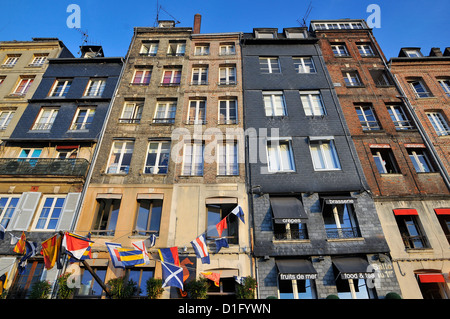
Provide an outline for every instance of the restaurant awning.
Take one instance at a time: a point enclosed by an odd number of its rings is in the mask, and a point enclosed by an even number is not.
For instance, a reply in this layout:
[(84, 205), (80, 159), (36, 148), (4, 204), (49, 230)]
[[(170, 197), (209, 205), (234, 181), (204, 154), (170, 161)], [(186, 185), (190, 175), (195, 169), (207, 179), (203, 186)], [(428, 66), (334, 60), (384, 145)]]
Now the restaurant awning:
[(436, 214), (439, 215), (450, 215), (450, 208), (436, 208), (435, 211)]
[(342, 279), (360, 279), (373, 278), (374, 274), (373, 270), (369, 267), (369, 263), (365, 259), (358, 257), (344, 257), (342, 258), (333, 258), (333, 264), (339, 272)]
[(422, 283), (445, 283), (445, 279), (443, 275), (439, 273), (429, 273), (425, 274), (418, 274), (419, 281)]
[(301, 219), (306, 219), (308, 218), (304, 209), (302, 202), (298, 199), (294, 197), (271, 197), (270, 200), (271, 205), (274, 219), (276, 223), (301, 223)]
[(317, 279), (317, 272), (310, 261), (305, 259), (286, 259), (284, 260), (276, 260), (276, 263), (280, 277), (280, 280), (298, 280), (313, 279)]

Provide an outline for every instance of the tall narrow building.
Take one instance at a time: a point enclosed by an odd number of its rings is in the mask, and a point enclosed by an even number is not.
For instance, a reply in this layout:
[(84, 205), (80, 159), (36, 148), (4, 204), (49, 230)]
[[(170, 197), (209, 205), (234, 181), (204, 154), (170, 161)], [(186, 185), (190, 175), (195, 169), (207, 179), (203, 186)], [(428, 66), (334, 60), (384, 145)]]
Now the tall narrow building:
[(254, 230), (254, 253), (256, 262), (259, 298), (264, 299), (271, 296), (282, 299), (323, 299), (335, 294), (340, 298), (383, 298), (388, 292), (399, 292), (395, 276), (379, 276), (378, 271), (384, 272), (382, 260), (388, 249), (366, 181), (338, 100), (321, 53), (318, 40), (305, 28), (285, 28), (281, 33), (275, 28), (257, 28), (251, 33), (245, 33), (241, 42), (243, 66), (245, 131), (247, 136), (246, 153), (248, 165), (247, 175)]
[(374, 199), (380, 221), (390, 249), (390, 261), (399, 283), (403, 298), (428, 298), (433, 295), (427, 287), (426, 280), (434, 277), (439, 279), (442, 285), (440, 293), (448, 292), (447, 275), (449, 271), (448, 256), (448, 243), (444, 238), (435, 210), (449, 207), (449, 190), (444, 165), (436, 160), (434, 147), (430, 143), (423, 128), (402, 92), (401, 87), (389, 71), (385, 57), (371, 30), (363, 20), (345, 20), (311, 20), (311, 30), (319, 40), (320, 47), (334, 86), (367, 180)]

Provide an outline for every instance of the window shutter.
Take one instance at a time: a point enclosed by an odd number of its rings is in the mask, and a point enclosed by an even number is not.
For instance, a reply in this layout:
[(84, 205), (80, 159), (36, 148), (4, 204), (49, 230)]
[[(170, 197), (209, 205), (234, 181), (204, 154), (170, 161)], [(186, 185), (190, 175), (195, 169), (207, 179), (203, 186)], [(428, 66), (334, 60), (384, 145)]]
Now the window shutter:
[(42, 193), (38, 192), (27, 192), (22, 194), (22, 195), (17, 206), (14, 221), (10, 223), (11, 228), (15, 230), (20, 230), (25, 231), (27, 230), (40, 199)]
[(15, 257), (2, 257), (4, 258), (0, 258), (0, 276), (6, 273), (7, 273), (8, 279), (11, 278), (11, 271), (14, 265), (15, 265), (16, 259)]
[(61, 215), (59, 219), (58, 224), (56, 227), (56, 230), (70, 230), (70, 229), (74, 216), (77, 206), (81, 193), (68, 193), (63, 206)]

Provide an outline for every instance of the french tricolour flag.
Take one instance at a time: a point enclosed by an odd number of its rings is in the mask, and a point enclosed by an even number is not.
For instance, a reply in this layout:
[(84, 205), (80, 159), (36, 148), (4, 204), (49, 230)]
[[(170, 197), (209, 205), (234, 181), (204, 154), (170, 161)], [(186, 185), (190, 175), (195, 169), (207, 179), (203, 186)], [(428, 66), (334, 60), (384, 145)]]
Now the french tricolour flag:
[(206, 243), (204, 234), (198, 237), (193, 241), (191, 241), (191, 243), (198, 258), (201, 258), (202, 263), (205, 264), (209, 264), (210, 260)]

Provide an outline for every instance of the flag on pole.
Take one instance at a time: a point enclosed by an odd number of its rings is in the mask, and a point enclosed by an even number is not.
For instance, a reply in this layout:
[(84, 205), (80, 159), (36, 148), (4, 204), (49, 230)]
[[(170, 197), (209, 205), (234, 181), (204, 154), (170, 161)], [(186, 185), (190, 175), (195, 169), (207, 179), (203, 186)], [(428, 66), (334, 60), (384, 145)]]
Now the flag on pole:
[(215, 286), (219, 287), (220, 283), (220, 273), (208, 272), (201, 272), (201, 273), (204, 277), (213, 281), (215, 285)]
[(22, 234), (20, 238), (17, 242), (14, 248), (14, 252), (18, 253), (19, 254), (24, 254), (26, 251), (26, 236), (24, 232), (22, 232)]
[(162, 266), (163, 283), (162, 287), (171, 286), (177, 287), (183, 290), (183, 268), (174, 265), (169, 263), (161, 262)]
[(145, 264), (149, 264), (150, 260), (149, 257), (145, 244), (145, 240), (141, 240), (143, 241), (133, 242), (132, 245), (140, 251), (142, 252), (144, 258), (144, 262)]
[(178, 253), (178, 247), (171, 247), (169, 248), (164, 248), (158, 249), (159, 255), (162, 262), (173, 264), (177, 266), (180, 266), (180, 263)]
[(118, 248), (114, 250), (118, 252), (118, 258), (122, 263), (124, 267), (132, 267), (145, 264), (144, 253), (140, 250), (122, 248)]
[(216, 253), (218, 253), (222, 247), (228, 248), (229, 247), (228, 242), (226, 238), (219, 238), (215, 240), (216, 246)]
[(54, 236), (42, 242), (41, 247), (42, 245), (41, 253), (44, 257), (44, 261), (45, 267), (48, 270), (53, 268), (56, 262), (60, 245), (61, 241), (61, 237), (57, 235), (54, 235)]
[(227, 224), (226, 217), (224, 218), (217, 224), (216, 223), (216, 228), (218, 232), (220, 238), (222, 235), (222, 233), (224, 229), (227, 229)]
[(240, 218), (243, 223), (245, 223), (244, 218), (244, 213), (240, 205), (236, 206), (231, 212), (232, 213)]
[(25, 252), (24, 256), (20, 259), (20, 261), (18, 265), (18, 272), (19, 274), (23, 274), (26, 268), (27, 262), (28, 259), (36, 255), (38, 251), (37, 250), (37, 243), (33, 242), (26, 241), (25, 244)]
[(4, 236), (6, 231), (4, 226), (0, 224), (0, 239), (3, 240), (4, 238)]
[(105, 246), (106, 245), (108, 250), (114, 267), (117, 268), (125, 268), (124, 264), (123, 263), (120, 259), (117, 249), (122, 248), (121, 244), (115, 243), (105, 242)]
[(204, 264), (208, 264), (210, 263), (210, 259), (206, 243), (204, 234), (195, 239), (194, 241), (190, 241), (198, 258), (201, 258), (202, 263)]
[(64, 247), (68, 255), (80, 261), (86, 251), (90, 248), (93, 243), (94, 242), (85, 237), (71, 233), (66, 232), (62, 241), (62, 247)]

